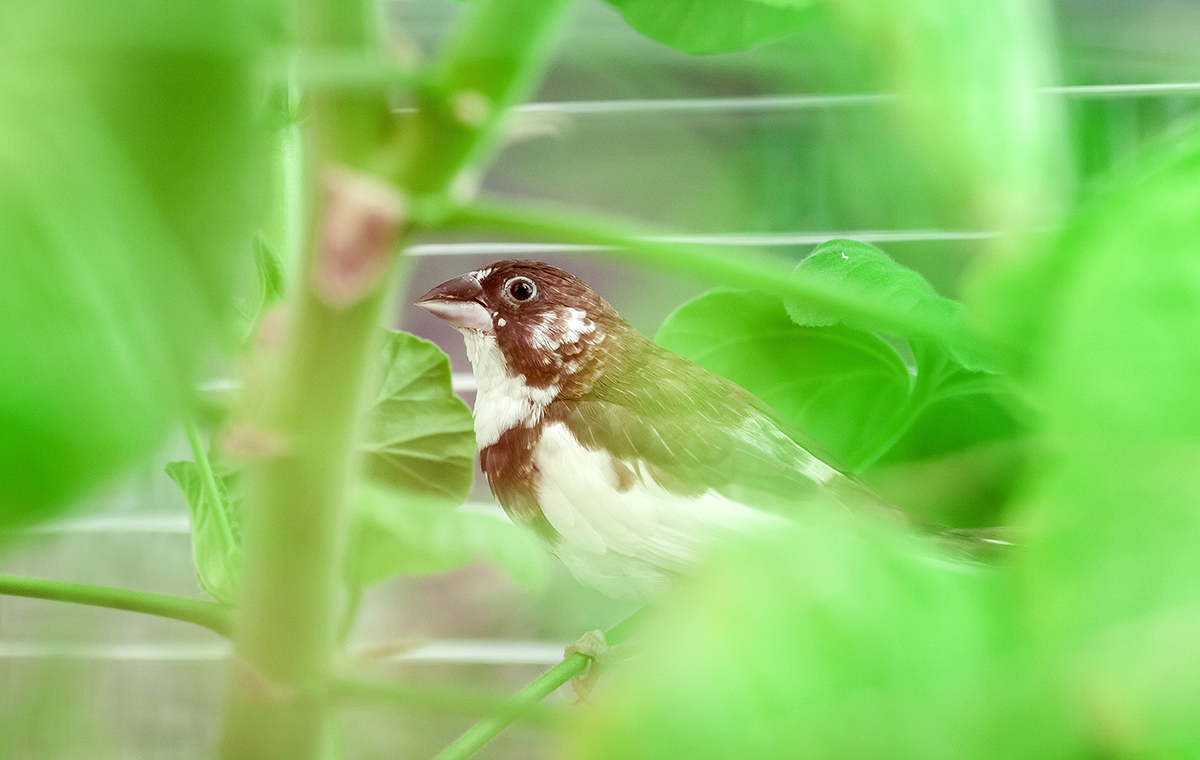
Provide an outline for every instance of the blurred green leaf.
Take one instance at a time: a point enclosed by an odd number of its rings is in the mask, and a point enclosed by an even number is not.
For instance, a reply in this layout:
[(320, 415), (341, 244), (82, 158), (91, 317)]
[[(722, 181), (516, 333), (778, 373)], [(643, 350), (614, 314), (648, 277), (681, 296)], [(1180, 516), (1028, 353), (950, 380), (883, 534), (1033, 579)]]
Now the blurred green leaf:
[(864, 446), (873, 441), (881, 429), (888, 428), (909, 395), (910, 375), (896, 351), (875, 335), (846, 327), (801, 327), (790, 319), (779, 298), (755, 291), (714, 290), (683, 305), (669, 316), (655, 338), (660, 344), (745, 387), (781, 414), (785, 419), (829, 449), (836, 459), (854, 468)]
[(237, 604), (242, 562), (241, 537), (241, 501), (237, 485), (240, 473), (232, 468), (223, 468), (219, 474), (214, 473), (218, 493), (215, 502), (206, 496), (202, 474), (193, 461), (177, 461), (166, 464), (165, 472), (179, 487), (186, 499), (190, 516), (193, 557), (198, 580), (202, 589), (217, 600), (229, 604)]
[(642, 34), (658, 42), (688, 53), (703, 54), (743, 50), (784, 36), (796, 30), (808, 20), (807, 10), (816, 4), (816, 0), (607, 0), (618, 10), (629, 25)]
[(383, 351), (383, 373), (381, 383), (370, 411), (364, 448), (368, 475), (381, 484), (451, 506), (459, 504), (465, 499), (472, 481), (475, 450), (473, 420), (470, 410), (452, 391), (450, 364), (444, 352), (433, 343), (407, 333), (388, 331)]
[(1196, 618), (1200, 602), (1200, 432), (1200, 302), (1200, 129), (1194, 128), (1112, 179), (1072, 220), (1053, 244), (1040, 248), (1032, 259), (1011, 261), (979, 286), (993, 328), (1020, 351), (1023, 378), (1045, 412), (1049, 458), (1025, 489), (1023, 504), (1031, 531), (1026, 569), (1034, 619), (1075, 700), (1076, 719), (1088, 731), (1099, 755), (1182, 756), (1200, 749), (1200, 703), (1191, 677), (1173, 678), (1197, 661), (1193, 633), (1183, 635), (1181, 625)]
[(983, 229), (1020, 229), (1054, 220), (1070, 189), (1070, 168), (1065, 148), (1065, 128), (1061, 102), (1039, 91), (1059, 84), (1051, 5), (1039, 0), (829, 0), (830, 8), (849, 33), (865, 42), (864, 49), (874, 52), (885, 90), (898, 92), (903, 116), (939, 181), (943, 205), (963, 208), (973, 224)]
[(1050, 757), (1058, 726), (1030, 685), (1030, 672), (1019, 656), (1021, 639), (1005, 581), (995, 570), (958, 564), (936, 554), (932, 546), (877, 526), (851, 523), (829, 511), (766, 540), (744, 542), (729, 549), (669, 601), (640, 638), (637, 662), (615, 673), (571, 738), (572, 757), (668, 760), (672, 758), (970, 758)]
[(260, 204), (262, 136), (254, 110), (253, 67), (273, 12), (269, 3), (121, 0), (101, 6), (76, 0), (0, 4), (0, 250), (0, 482), (0, 527), (46, 516), (114, 472), (154, 450), (187, 402), (198, 366), (219, 339), (233, 336), (232, 296)]
[(530, 533), (502, 517), (448, 508), (445, 504), (428, 502), (410, 494), (403, 494), (370, 485), (361, 492), (357, 504), (358, 521), (352, 540), (352, 559), (349, 566), (352, 581), (364, 586), (398, 574), (419, 575), (441, 572), (481, 559), (491, 563), (527, 589), (535, 590), (544, 584), (546, 576), (545, 553)]
[[(797, 275), (822, 284), (846, 289), (863, 298), (878, 302), (922, 322), (941, 325), (937, 347), (968, 369), (987, 369), (990, 361), (981, 352), (969, 330), (963, 306), (956, 301), (939, 296), (930, 284), (917, 272), (901, 265), (874, 245), (851, 240), (833, 240), (819, 246), (796, 267)], [(802, 326), (826, 326), (842, 321), (848, 326), (870, 331), (880, 330), (882, 326), (857, 319), (846, 319), (841, 315), (794, 299), (787, 302), (787, 310), (792, 319)], [(908, 335), (898, 335), (902, 338), (913, 338)]]

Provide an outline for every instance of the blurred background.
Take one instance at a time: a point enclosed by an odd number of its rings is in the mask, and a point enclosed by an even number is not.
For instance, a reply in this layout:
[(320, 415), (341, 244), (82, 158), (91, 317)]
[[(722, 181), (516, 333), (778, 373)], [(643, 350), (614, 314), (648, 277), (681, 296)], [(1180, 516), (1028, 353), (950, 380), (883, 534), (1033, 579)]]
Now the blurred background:
[[(941, 174), (900, 118), (879, 58), (818, 12), (797, 34), (746, 52), (692, 57), (641, 37), (601, 0), (578, 1), (544, 82), (532, 102), (513, 113), (506, 146), (482, 184), (485, 194), (550, 202), (644, 221), (706, 242), (768, 247), (798, 261), (819, 242), (840, 236), (870, 241), (925, 275), (943, 296), (957, 297), (976, 260), (996, 244), (1000, 229)], [(190, 758), (207, 756), (216, 740), (224, 680), (225, 640), (194, 626), (125, 613), (0, 596), (0, 758)], [(562, 648), (586, 630), (607, 627), (632, 610), (577, 584), (549, 561), (544, 587), (529, 591), (482, 562), (436, 577), (395, 579), (369, 590), (352, 640), (375, 671), (413, 679), (517, 689), (561, 657)], [(1061, 101), (1069, 166), (1056, 173), (1059, 196), (1037, 201), (1064, 204), (1139, 148), (1194, 121), (1200, 110), (1200, 5), (1192, 0), (1059, 0), (1052, 5), (1057, 72), (1039, 96)], [(194, 578), (184, 498), (161, 470), (167, 461), (190, 458), (182, 433), (163, 452), (57, 522), (29, 530), (0, 557), (0, 572), (126, 587), (203, 598)], [(407, 303), (436, 283), (503, 258), (536, 258), (567, 268), (595, 287), (631, 322), (651, 336), (673, 308), (712, 285), (612, 263), (552, 243), (518, 247), (490, 236), (465, 234), (418, 240), (396, 326), (435, 341), (451, 355), (456, 389), (470, 404), (473, 385), (459, 335)], [(347, 758), (429, 757), (470, 724), (466, 719), (353, 709), (346, 718)], [(384, 9), (397, 48), (424, 59), (435, 51), (463, 5), (442, 0), (388, 0)], [(556, 751), (547, 735), (518, 726), (480, 753), (485, 758), (550, 758)], [(477, 472), (469, 510), (497, 510)]]

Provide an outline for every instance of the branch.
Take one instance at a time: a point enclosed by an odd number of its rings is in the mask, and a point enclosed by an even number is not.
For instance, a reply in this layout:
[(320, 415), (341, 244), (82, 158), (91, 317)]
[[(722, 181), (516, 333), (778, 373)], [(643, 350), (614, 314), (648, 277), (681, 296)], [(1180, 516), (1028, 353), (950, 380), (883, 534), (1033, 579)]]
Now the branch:
[[(566, 242), (597, 246), (597, 252), (629, 260), (640, 265), (690, 274), (726, 286), (762, 290), (784, 298), (800, 299), (876, 325), (887, 332), (945, 340), (947, 329), (945, 324), (881, 306), (878, 302), (831, 284), (799, 277), (792, 270), (794, 263), (749, 249), (673, 242), (660, 231), (638, 228), (623, 222), (552, 209), (524, 205), (477, 202), (458, 208), (443, 221), (444, 226), (480, 226)], [(962, 340), (978, 343), (977, 337), (969, 336)]]
[[(498, 711), (475, 725), (439, 754), (433, 760), (465, 760), (484, 746), (512, 723), (537, 706), (539, 702), (570, 680), (584, 671), (593, 658), (581, 652), (575, 652), (545, 673), (513, 697)], [(645, 613), (643, 608), (611, 628), (604, 634), (607, 644), (614, 645), (623, 642), (637, 626)]]
[(154, 593), (50, 580), (10, 576), (0, 576), (0, 594), (67, 602), (136, 612), (174, 619), (199, 625), (226, 637), (230, 636), (232, 609), (218, 603)]

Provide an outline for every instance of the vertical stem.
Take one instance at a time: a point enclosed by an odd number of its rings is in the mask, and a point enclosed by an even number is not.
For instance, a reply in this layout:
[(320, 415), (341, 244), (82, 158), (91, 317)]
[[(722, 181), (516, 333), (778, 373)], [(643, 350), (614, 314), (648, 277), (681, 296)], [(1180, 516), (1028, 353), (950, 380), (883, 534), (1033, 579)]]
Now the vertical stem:
[(292, 347), (276, 389), (277, 397), (264, 434), (277, 438), (285, 451), (250, 470), (242, 602), (236, 632), (238, 658), (223, 744), (225, 757), (306, 759), (314, 757), (328, 723), (324, 705), (304, 688), (329, 670), (336, 641), (336, 616), (346, 507), (354, 477), (356, 426), (374, 331), (381, 320), (384, 289), (342, 312), (331, 310), (305, 289), (300, 297)]
[[(382, 282), (349, 303), (330, 304), (313, 286), (319, 263), (332, 252), (312, 221), (324, 212), (313, 207), (305, 220), (287, 208), (284, 218), (307, 229), (305, 254), (295, 282), (291, 322), (282, 359), (267, 388), (268, 406), (253, 425), (268, 454), (248, 467), (242, 596), (235, 628), (235, 658), (221, 744), (222, 758), (309, 760), (328, 755), (336, 726), (331, 708), (308, 687), (327, 674), (335, 654), (339, 582), (348, 507), (355, 479), (357, 430), (377, 330), (385, 308), (386, 288)], [(378, 145), (381, 126), (387, 119), (386, 101), (377, 95), (321, 93), (309, 103), (309, 178), (319, 183), (331, 165), (364, 166)], [(367, 3), (354, 0), (300, 0), (296, 5), (300, 42), (309, 52), (366, 47), (376, 42)], [(302, 196), (325, 205), (331, 199), (311, 190)], [(296, 200), (294, 185), (284, 197)]]
[[(235, 631), (236, 656), (221, 745), (222, 757), (252, 760), (316, 760), (336, 743), (333, 707), (320, 694), (339, 646), (337, 611), (348, 508), (357, 473), (356, 442), (376, 333), (385, 310), (387, 289), (380, 283), (364, 295), (333, 306), (321, 274), (332, 250), (323, 231), (311, 237), (295, 290), (293, 319), (283, 360), (267, 391), (269, 405), (256, 427), (267, 455), (248, 468), (242, 600)], [(494, 134), (503, 108), (525, 93), (546, 46), (545, 42), (568, 0), (477, 0), (439, 70), (440, 83), (427, 94), (403, 144), (398, 181), (409, 195), (443, 196), (465, 164)], [(392, 125), (386, 99), (374, 92), (322, 92), (310, 98), (309, 150), (313, 179), (322, 178), (333, 164), (359, 168), (391, 166)], [(378, 42), (366, 0), (298, 0), (300, 40), (310, 53), (370, 48)], [(323, 217), (334, 205), (325, 194), (308, 193), (327, 205), (315, 212)]]

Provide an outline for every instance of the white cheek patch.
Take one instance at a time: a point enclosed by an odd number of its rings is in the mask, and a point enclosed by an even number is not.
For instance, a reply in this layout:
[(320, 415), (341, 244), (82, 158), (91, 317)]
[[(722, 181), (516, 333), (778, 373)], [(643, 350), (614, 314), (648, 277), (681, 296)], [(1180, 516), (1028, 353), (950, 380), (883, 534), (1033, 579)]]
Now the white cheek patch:
[(548, 352), (556, 352), (563, 346), (576, 344), (584, 336), (595, 332), (596, 328), (594, 321), (588, 318), (585, 311), (571, 307), (566, 307), (561, 310), (542, 314), (530, 329), (529, 338), (531, 345), (540, 350)]
[(560, 389), (554, 385), (544, 388), (533, 388), (527, 385), (524, 375), (511, 373), (495, 336), (472, 330), (462, 330), (476, 380), (477, 390), (474, 412), (477, 448), (481, 450), (497, 442), (506, 431), (516, 427), (531, 427), (539, 423), (546, 406), (554, 400)]
[(586, 312), (569, 306), (566, 310), (567, 316), (564, 326), (564, 333), (560, 345), (573, 344), (578, 342), (580, 338), (595, 331), (596, 327), (594, 322), (588, 318)]

